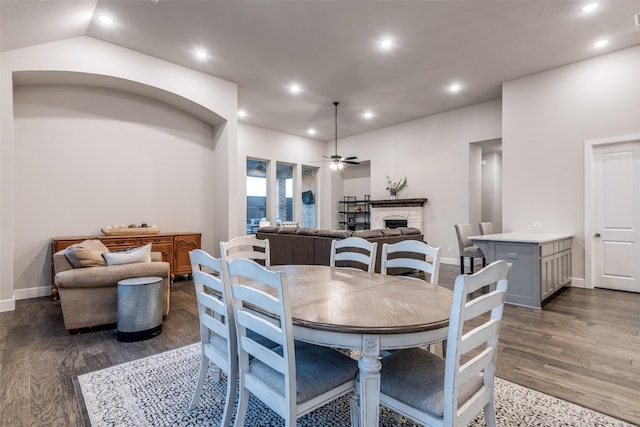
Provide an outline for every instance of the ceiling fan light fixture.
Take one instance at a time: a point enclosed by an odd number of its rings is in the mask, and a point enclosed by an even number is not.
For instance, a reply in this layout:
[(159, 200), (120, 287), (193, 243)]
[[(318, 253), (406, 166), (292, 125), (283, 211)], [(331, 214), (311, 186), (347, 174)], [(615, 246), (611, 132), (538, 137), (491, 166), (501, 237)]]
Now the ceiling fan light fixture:
[(337, 150), (337, 140), (338, 136), (337, 125), (337, 110), (339, 103), (337, 101), (332, 104), (334, 104), (335, 126), (335, 139), (334, 137), (335, 150), (334, 154), (330, 156), (322, 156), (328, 160), (330, 169), (335, 171), (344, 169), (344, 163), (349, 164), (357, 165), (361, 164), (356, 160), (358, 158), (355, 156), (345, 157), (338, 155)]

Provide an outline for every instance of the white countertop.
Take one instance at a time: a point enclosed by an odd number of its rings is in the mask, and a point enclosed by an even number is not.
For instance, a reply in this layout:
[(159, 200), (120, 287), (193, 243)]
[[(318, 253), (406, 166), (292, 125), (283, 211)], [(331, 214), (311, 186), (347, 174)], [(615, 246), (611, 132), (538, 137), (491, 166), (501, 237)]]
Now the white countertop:
[(508, 233), (502, 233), (485, 235), (471, 236), (469, 238), (473, 241), (516, 242), (542, 244), (563, 239), (572, 238), (573, 236), (569, 234), (549, 234), (527, 233), (512, 232)]

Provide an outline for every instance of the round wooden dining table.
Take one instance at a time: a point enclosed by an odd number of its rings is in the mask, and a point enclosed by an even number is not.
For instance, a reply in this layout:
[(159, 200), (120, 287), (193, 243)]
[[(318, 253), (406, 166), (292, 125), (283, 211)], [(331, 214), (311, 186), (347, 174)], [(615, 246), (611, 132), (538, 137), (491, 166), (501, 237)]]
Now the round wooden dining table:
[(441, 286), (400, 276), (384, 275), (346, 268), (310, 265), (271, 265), (270, 270), (283, 272), (286, 276), (295, 339), (319, 345), (347, 349), (359, 349), (362, 355), (359, 361), (359, 399), (360, 425), (365, 427), (378, 426), (379, 412), (380, 372), (382, 365), (379, 351), (415, 347), (443, 341), (447, 338), (452, 292)]

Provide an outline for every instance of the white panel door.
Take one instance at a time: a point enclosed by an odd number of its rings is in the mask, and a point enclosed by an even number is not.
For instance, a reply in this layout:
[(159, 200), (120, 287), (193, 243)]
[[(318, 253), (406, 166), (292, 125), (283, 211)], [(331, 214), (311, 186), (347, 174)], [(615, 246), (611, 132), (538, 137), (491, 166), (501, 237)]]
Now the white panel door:
[(640, 247), (640, 142), (601, 146), (594, 150), (593, 178), (594, 200), (594, 261), (594, 286), (627, 291), (640, 292)]

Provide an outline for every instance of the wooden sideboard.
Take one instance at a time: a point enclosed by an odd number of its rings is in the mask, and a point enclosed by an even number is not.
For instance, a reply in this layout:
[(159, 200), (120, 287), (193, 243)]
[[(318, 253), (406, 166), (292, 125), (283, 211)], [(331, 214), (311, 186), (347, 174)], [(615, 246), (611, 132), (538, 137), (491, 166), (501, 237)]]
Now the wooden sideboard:
[[(73, 244), (82, 242), (87, 239), (99, 239), (111, 251), (140, 247), (151, 242), (153, 251), (162, 253), (162, 259), (170, 264), (171, 279), (173, 280), (176, 275), (187, 275), (191, 274), (191, 265), (189, 255), (190, 250), (201, 248), (201, 233), (184, 232), (182, 233), (161, 233), (149, 235), (135, 235), (113, 236), (100, 235), (88, 236), (56, 237), (52, 238), (53, 249), (52, 254), (64, 249)], [(57, 289), (54, 282), (52, 285), (52, 298), (57, 299)], [(55, 275), (55, 271), (53, 271), (52, 280)]]

